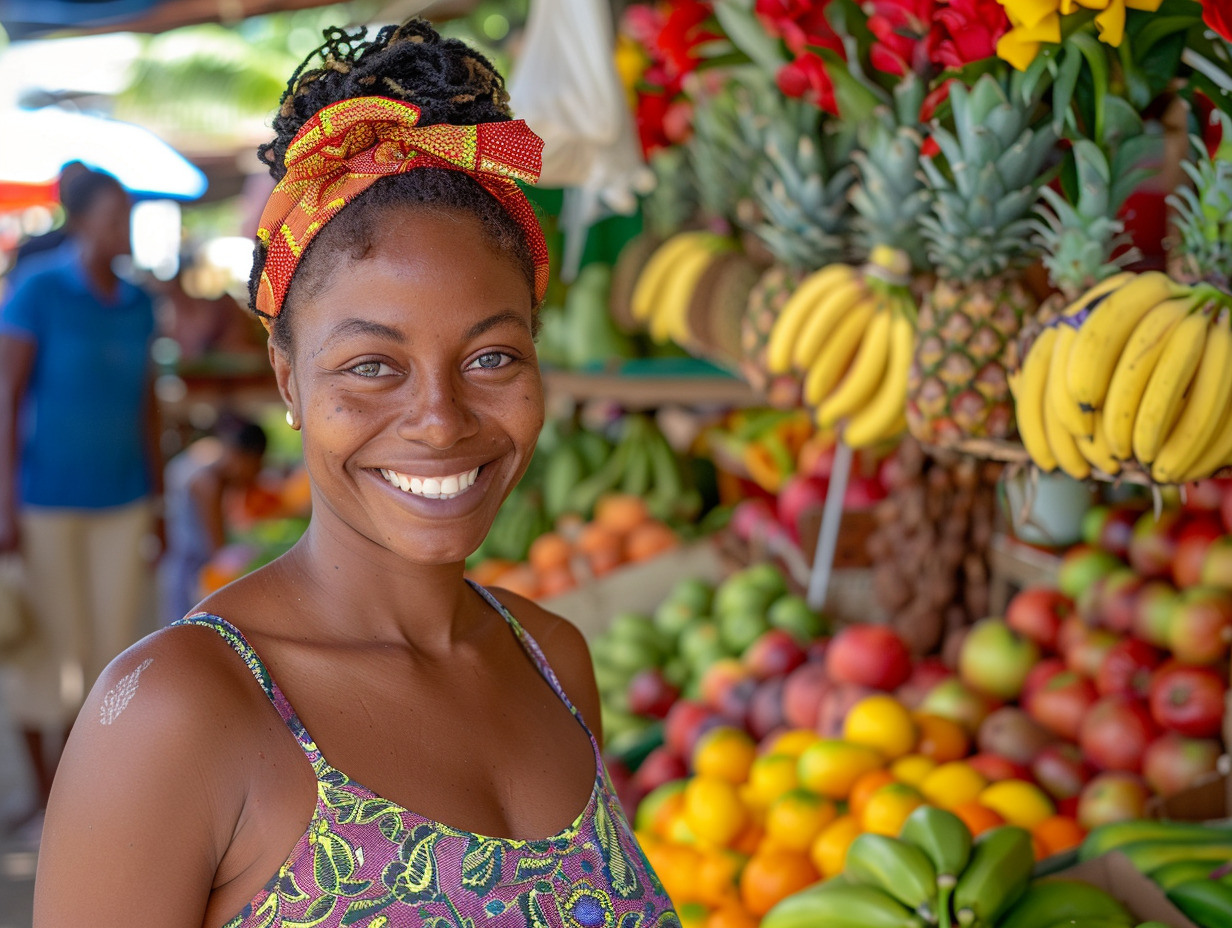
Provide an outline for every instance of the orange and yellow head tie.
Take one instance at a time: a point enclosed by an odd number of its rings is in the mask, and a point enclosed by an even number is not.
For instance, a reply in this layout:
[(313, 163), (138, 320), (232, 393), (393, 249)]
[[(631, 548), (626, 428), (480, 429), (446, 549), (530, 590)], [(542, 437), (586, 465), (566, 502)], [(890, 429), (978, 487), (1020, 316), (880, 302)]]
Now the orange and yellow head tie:
[(515, 181), (535, 183), (540, 173), (543, 141), (520, 120), (465, 126), (442, 124), (418, 127), (420, 108), (388, 97), (372, 96), (344, 100), (321, 109), (300, 128), (285, 153), (286, 172), (270, 196), (261, 217), (256, 237), (267, 253), (256, 296), (255, 310), (269, 318), (278, 316), (300, 258), (312, 240), (332, 217), (380, 178), (424, 167), (451, 169), (469, 174), (494, 196), (525, 231), (534, 266), (536, 303), (544, 298), (548, 281), (548, 250), (535, 212)]

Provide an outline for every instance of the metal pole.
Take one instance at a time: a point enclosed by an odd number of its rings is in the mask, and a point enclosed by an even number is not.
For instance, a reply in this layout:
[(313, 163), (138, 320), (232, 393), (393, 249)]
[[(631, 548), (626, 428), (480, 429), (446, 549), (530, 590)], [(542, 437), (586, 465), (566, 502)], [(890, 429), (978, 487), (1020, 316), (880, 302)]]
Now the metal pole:
[(840, 439), (837, 446), (823, 510), (823, 514), (810, 575), (807, 597), (808, 606), (819, 612), (824, 606), (832, 573), (845, 495), (849, 479), (853, 454), (852, 448)]

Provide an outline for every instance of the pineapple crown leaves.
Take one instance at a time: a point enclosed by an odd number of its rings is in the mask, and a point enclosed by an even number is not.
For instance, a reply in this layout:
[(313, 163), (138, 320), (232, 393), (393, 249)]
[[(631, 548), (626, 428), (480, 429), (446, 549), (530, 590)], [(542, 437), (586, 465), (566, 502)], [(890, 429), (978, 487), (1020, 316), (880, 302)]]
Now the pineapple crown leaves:
[(686, 146), (693, 171), (697, 179), (698, 193), (703, 209), (713, 216), (729, 220), (735, 215), (737, 203), (750, 193), (757, 157), (756, 107), (752, 86), (741, 80), (733, 79), (725, 83), (718, 92), (707, 96), (698, 96), (693, 115), (693, 134)]
[(1211, 118), (1220, 122), (1224, 138), (1214, 157), (1209, 154), (1201, 138), (1193, 135), (1191, 142), (1196, 160), (1183, 162), (1182, 167), (1193, 183), (1193, 187), (1181, 187), (1166, 200), (1176, 213), (1176, 225), (1179, 235), (1178, 249), (1193, 265), (1199, 276), (1226, 291), (1232, 281), (1232, 155), (1232, 122), (1226, 114), (1215, 109)]
[(905, 251), (915, 269), (924, 269), (928, 263), (919, 224), (920, 217), (928, 209), (930, 200), (917, 170), (923, 138), (915, 126), (898, 124), (889, 109), (879, 109), (873, 118), (860, 127), (861, 149), (851, 153), (860, 177), (850, 192), (850, 202), (857, 215), (852, 222), (858, 249), (869, 254), (877, 245), (886, 245)]

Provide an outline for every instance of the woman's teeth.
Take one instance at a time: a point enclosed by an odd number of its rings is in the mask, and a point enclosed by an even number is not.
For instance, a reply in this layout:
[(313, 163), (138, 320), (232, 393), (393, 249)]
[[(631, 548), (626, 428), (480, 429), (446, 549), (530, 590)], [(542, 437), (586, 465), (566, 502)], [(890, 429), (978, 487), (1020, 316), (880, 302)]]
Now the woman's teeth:
[(408, 476), (382, 467), (379, 472), (392, 485), (413, 495), (436, 499), (448, 499), (456, 497), (470, 488), (476, 481), (479, 468), (460, 474), (440, 478), (434, 477), (421, 478)]

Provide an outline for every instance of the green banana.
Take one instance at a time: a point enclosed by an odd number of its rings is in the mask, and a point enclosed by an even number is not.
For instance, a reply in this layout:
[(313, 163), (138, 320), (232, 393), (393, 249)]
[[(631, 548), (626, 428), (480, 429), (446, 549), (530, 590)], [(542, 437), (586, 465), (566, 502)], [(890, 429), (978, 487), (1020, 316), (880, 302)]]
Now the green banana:
[(858, 835), (848, 848), (844, 871), (856, 877), (858, 881), (880, 888), (930, 922), (936, 921), (938, 908), (938, 888), (936, 871), (931, 861), (924, 851), (915, 845), (896, 838), (870, 832)]
[[(1187, 860), (1174, 861), (1161, 865), (1146, 875), (1166, 892), (1180, 883), (1196, 880), (1212, 879), (1212, 874), (1219, 866), (1216, 862), (1207, 860)], [(1228, 881), (1229, 877), (1220, 877), (1221, 881)]]
[(1110, 919), (1095, 917), (1091, 918), (1070, 918), (1057, 921), (1039, 922), (1035, 923), (1035, 928), (1132, 928), (1133, 924), (1132, 918), (1128, 922), (1122, 919)]
[(1080, 861), (1090, 860), (1126, 844), (1151, 840), (1196, 841), (1202, 842), (1217, 841), (1232, 841), (1232, 828), (1210, 826), (1186, 822), (1146, 819), (1139, 819), (1098, 826), (1089, 833), (1080, 846), (1078, 856)]
[(1203, 860), (1215, 862), (1225, 862), (1232, 858), (1232, 842), (1200, 842), (1184, 841), (1148, 840), (1120, 846), (1116, 849), (1126, 856), (1139, 872), (1147, 874), (1170, 862), (1184, 860)]
[(1197, 880), (1179, 884), (1167, 892), (1167, 898), (1191, 920), (1204, 928), (1225, 928), (1232, 925), (1232, 886), (1218, 880)]
[(1011, 825), (1001, 825), (982, 833), (974, 842), (970, 862), (958, 879), (952, 897), (957, 922), (966, 928), (975, 924), (993, 925), (1000, 915), (1016, 902), (1029, 883), (1034, 863), (1034, 853), (1030, 834), (1026, 829)]
[(972, 836), (966, 825), (954, 813), (929, 805), (923, 805), (914, 810), (907, 818), (898, 837), (920, 848), (933, 864), (938, 890), (936, 910), (941, 928), (951, 928), (950, 900), (958, 877), (969, 863), (972, 847)]
[(650, 489), (652, 477), (652, 465), (651, 452), (648, 441), (641, 437), (630, 442), (631, 446), (628, 451), (625, 469), (619, 487), (621, 492), (643, 497)]
[(648, 437), (648, 441), (652, 475), (651, 480), (652, 487), (647, 499), (649, 507), (656, 517), (665, 518), (674, 515), (686, 490), (678, 459), (666, 438), (656, 426)]
[(1134, 919), (1124, 906), (1104, 890), (1085, 882), (1065, 879), (1045, 879), (1031, 884), (1013, 906), (997, 924), (997, 928), (1037, 928), (1067, 919), (1082, 922), (1089, 919), (1102, 919), (1127, 928), (1134, 923)]
[(617, 444), (609, 457), (600, 468), (573, 487), (567, 498), (565, 511), (577, 513), (585, 518), (589, 518), (599, 498), (617, 486), (623, 474), (630, 446), (624, 441)]
[(589, 474), (600, 468), (612, 453), (613, 449), (612, 443), (598, 433), (585, 429), (580, 429), (572, 438), (572, 443), (576, 448), (585, 465), (585, 472)]
[(870, 885), (827, 882), (801, 891), (784, 899), (772, 908), (761, 921), (760, 928), (898, 928), (925, 928), (925, 922), (919, 917), (882, 890)]
[(566, 511), (567, 500), (572, 489), (583, 479), (587, 467), (578, 448), (573, 443), (564, 443), (552, 453), (547, 462), (542, 480), (545, 511), (550, 519), (554, 521)]

